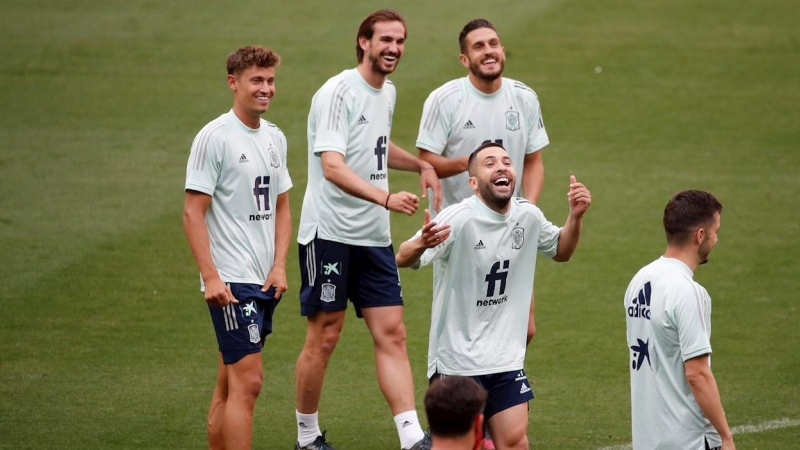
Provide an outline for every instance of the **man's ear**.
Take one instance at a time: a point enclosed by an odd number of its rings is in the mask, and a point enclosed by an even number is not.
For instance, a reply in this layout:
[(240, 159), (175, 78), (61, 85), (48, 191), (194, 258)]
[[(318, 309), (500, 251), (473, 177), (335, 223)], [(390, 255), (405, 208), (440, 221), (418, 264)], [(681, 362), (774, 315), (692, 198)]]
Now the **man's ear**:
[(469, 61), (467, 57), (467, 56), (462, 53), (462, 54), (459, 55), (459, 59), (461, 63), (464, 68), (469, 69)]
[(695, 232), (695, 240), (698, 245), (703, 243), (706, 237), (706, 232), (705, 228), (701, 226)]

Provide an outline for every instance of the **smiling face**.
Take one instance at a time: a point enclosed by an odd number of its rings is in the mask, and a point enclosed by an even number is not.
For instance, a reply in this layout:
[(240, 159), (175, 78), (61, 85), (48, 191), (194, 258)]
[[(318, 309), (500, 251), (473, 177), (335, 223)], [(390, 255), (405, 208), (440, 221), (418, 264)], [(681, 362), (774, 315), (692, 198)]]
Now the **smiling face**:
[(359, 46), (363, 49), (364, 53), (361, 63), (365, 63), (364, 58), (373, 72), (380, 75), (385, 76), (392, 73), (396, 68), (403, 53), (405, 40), (405, 28), (402, 22), (398, 21), (379, 21), (374, 24), (374, 32), (371, 38), (367, 39), (364, 35), (359, 38)]
[(502, 147), (490, 146), (479, 150), (470, 169), (469, 183), (476, 195), (489, 207), (498, 212), (503, 213), (507, 210), (510, 200), (514, 196), (516, 181), (516, 174), (511, 159), (508, 154)]
[(465, 38), (464, 43), (464, 49), (460, 57), (463, 66), (468, 69), (473, 76), (485, 81), (491, 82), (501, 77), (504, 68), (505, 58), (504, 49), (501, 44), (499, 37), (496, 31), (490, 28), (478, 28), (468, 33)]
[[(240, 73), (228, 75), (228, 83), (230, 88), (234, 93), (234, 110), (244, 123), (252, 127), (253, 123), (257, 124), (261, 114), (266, 112), (275, 93), (275, 67), (260, 67), (253, 65)], [(246, 117), (251, 120), (245, 120), (242, 116)]]

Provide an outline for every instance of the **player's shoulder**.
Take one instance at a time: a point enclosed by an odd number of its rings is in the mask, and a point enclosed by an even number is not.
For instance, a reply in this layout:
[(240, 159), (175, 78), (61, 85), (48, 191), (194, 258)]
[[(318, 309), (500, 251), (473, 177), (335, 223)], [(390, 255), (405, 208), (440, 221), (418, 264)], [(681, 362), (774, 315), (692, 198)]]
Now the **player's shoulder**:
[(504, 77), (503, 80), (504, 84), (508, 84), (511, 88), (511, 90), (515, 96), (522, 98), (528, 99), (532, 99), (538, 102), (538, 96), (534, 90), (526, 84), (520, 81), (513, 79)]
[(428, 99), (439, 103), (448, 99), (458, 99), (464, 95), (465, 88), (464, 81), (467, 78), (460, 78), (449, 81), (432, 91), (429, 95)]
[(534, 204), (528, 200), (522, 197), (515, 197), (511, 199), (520, 214), (527, 214), (539, 217), (543, 216), (542, 211)]
[(443, 223), (452, 224), (465, 221), (478, 214), (473, 206), (471, 200), (474, 197), (470, 197), (458, 203), (449, 206), (440, 211), (433, 220), (440, 224)]
[(351, 75), (349, 72), (354, 69), (345, 70), (329, 78), (318, 90), (315, 96), (325, 95), (329, 96), (334, 95), (343, 95), (353, 90), (352, 82), (350, 80)]
[(284, 132), (275, 124), (262, 118), (260, 121), (265, 130), (272, 134), (274, 134), (285, 138)]
[(207, 123), (197, 134), (193, 143), (206, 146), (208, 143), (224, 139), (229, 129), (230, 129), (228, 117), (230, 113), (225, 113)]

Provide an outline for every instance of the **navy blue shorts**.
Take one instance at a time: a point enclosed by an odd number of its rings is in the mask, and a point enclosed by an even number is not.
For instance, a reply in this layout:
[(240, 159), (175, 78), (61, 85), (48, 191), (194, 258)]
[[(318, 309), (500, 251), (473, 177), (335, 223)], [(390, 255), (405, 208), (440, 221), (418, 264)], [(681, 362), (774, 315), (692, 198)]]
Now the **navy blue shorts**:
[(348, 299), (354, 304), (358, 318), (362, 317), (361, 308), (403, 305), (399, 277), (392, 246), (380, 247), (356, 246), (316, 238), (307, 245), (299, 245), (299, 253), (302, 285), (300, 292), (301, 316), (310, 316), (321, 310), (326, 311), (341, 311), (346, 309)]
[(709, 444), (707, 439), (705, 439), (705, 449), (708, 450), (720, 450), (722, 446), (716, 447), (711, 448)]
[[(484, 410), (484, 414), (485, 420), (502, 411), (523, 403), (527, 403), (534, 398), (534, 394), (524, 370), (505, 372), (485, 375), (469, 376), (486, 390), (488, 394), (486, 406)], [(439, 378), (448, 376), (436, 373), (429, 379), (430, 383)]]
[(230, 303), (223, 307), (209, 307), (210, 314), (213, 322), (220, 351), (225, 364), (231, 364), (238, 361), (248, 354), (260, 352), (266, 338), (272, 331), (272, 316), (278, 302), (274, 297), (275, 287), (270, 287), (267, 292), (261, 292), (261, 285), (253, 284), (230, 283), (229, 286), (233, 295), (239, 302), (238, 304)]

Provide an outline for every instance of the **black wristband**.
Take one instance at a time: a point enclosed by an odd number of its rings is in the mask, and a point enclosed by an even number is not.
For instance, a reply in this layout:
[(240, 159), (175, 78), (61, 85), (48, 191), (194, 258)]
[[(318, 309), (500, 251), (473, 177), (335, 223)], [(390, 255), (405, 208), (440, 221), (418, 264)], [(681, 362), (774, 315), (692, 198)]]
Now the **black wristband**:
[(387, 196), (384, 206), (384, 208), (388, 210), (388, 203), (390, 198), (392, 194), (390, 192)]

